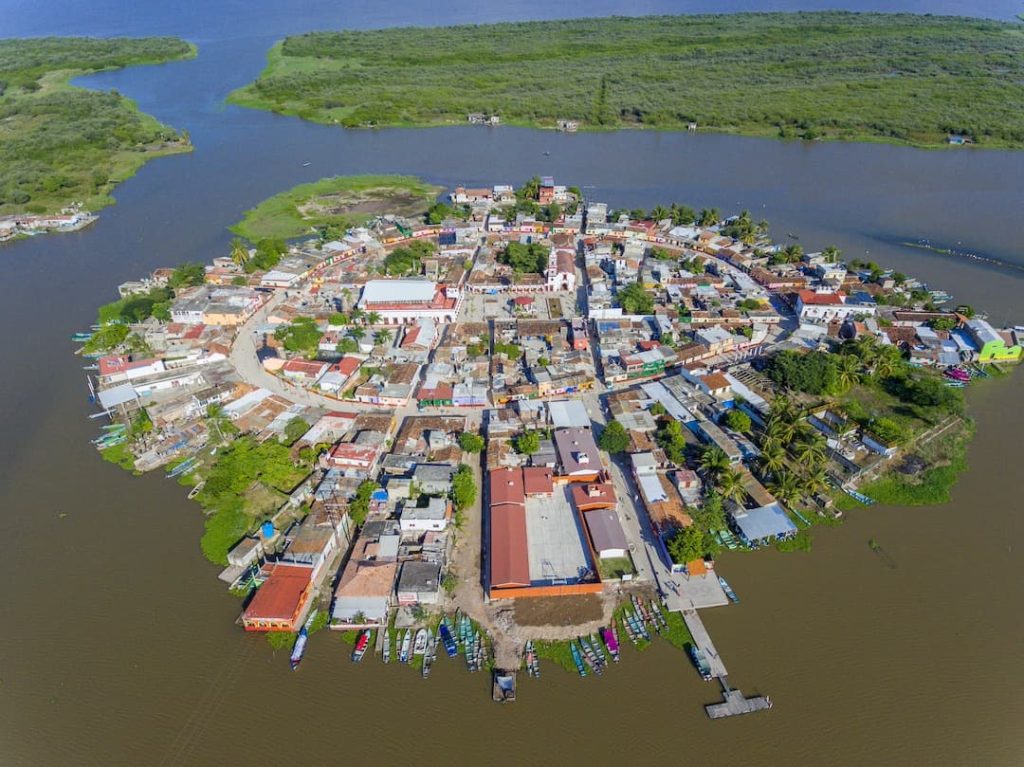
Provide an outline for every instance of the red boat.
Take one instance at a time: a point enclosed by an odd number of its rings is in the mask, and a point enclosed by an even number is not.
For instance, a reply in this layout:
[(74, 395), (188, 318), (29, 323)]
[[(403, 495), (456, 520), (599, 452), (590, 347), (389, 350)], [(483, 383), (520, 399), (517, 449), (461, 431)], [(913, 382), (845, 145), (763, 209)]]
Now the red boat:
[(352, 654), (352, 661), (357, 662), (361, 661), (369, 643), (371, 631), (369, 630), (362, 630), (357, 639), (355, 647)]

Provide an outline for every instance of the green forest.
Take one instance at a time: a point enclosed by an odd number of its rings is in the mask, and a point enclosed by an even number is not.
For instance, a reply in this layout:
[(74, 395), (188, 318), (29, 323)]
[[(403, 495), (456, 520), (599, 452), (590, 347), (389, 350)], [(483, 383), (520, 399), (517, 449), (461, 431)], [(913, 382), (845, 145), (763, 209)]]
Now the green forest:
[(964, 134), (983, 146), (1024, 146), (1024, 25), (958, 17), (836, 12), (610, 18), (447, 27), (311, 33), (285, 39), (271, 50), (267, 67), (258, 80), (230, 96), (235, 103), (350, 127), (463, 124), (471, 112), (500, 116), (502, 123), (553, 127), (559, 119), (579, 120), (583, 129), (638, 127), (679, 129), (694, 121), (700, 129), (810, 139), (878, 140), (926, 145), (943, 145), (950, 134)]
[(110, 192), (118, 182), (130, 177), (149, 157), (190, 150), (189, 139), (138, 110), (133, 102), (115, 92), (96, 92), (69, 85), (70, 78), (96, 71), (193, 57), (196, 48), (177, 38), (161, 37), (132, 39), (56, 38), (0, 39), (0, 214), (53, 212), (74, 202), (81, 202), (87, 210), (95, 210), (113, 203)]

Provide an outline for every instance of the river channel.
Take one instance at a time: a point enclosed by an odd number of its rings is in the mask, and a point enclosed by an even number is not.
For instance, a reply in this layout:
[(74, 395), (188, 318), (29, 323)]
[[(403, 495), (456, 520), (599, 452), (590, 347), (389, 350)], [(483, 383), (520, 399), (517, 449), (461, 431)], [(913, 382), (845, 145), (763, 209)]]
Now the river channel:
[[(715, 135), (642, 132), (564, 135), (512, 128), (347, 131), (223, 105), (226, 93), (255, 77), (274, 38), (310, 29), (564, 17), (580, 13), (579, 3), (553, 2), (358, 3), (315, 1), (299, 12), (280, 2), (169, 2), (0, 0), (0, 34), (180, 34), (201, 46), (197, 60), (83, 77), (83, 86), (118, 89), (164, 121), (191, 132), (196, 152), (153, 162), (116, 190), (117, 203), (89, 230), (0, 246), (0, 325), (8, 342), (4, 375), (0, 377), (0, 507), (4, 544), (0, 568), (0, 765), (207, 765), (274, 760), (311, 764), (596, 764), (1019, 765), (1024, 757), (1022, 518), (1016, 471), (1024, 419), (1022, 374), (978, 384), (968, 394), (978, 433), (951, 504), (928, 508), (875, 508), (851, 514), (843, 527), (816, 532), (811, 553), (724, 554), (719, 564), (743, 603), (703, 614), (735, 685), (774, 698), (770, 713), (710, 723), (701, 706), (719, 697), (666, 642), (638, 655), (627, 648), (623, 662), (602, 678), (582, 680), (547, 666), (542, 681), (523, 680), (518, 703), (500, 708), (488, 702), (488, 680), (441, 659), (428, 682), (404, 668), (372, 661), (354, 666), (337, 636), (317, 635), (298, 674), (289, 671), (286, 657), (232, 624), (239, 608), (200, 553), (201, 515), (178, 486), (160, 476), (134, 478), (96, 456), (83, 371), (68, 336), (90, 325), (97, 305), (116, 298), (115, 285), (160, 266), (224, 253), (230, 224), (258, 200), (298, 183), (337, 173), (402, 172), (448, 186), (520, 181), (548, 173), (616, 206), (645, 207), (676, 201), (768, 218), (777, 237), (793, 231), (808, 250), (829, 245), (915, 275), (988, 312), (994, 323), (1024, 320), (1024, 152), (930, 151), (870, 144), (808, 144)], [(851, 8), (1014, 17), (1021, 2), (651, 2), (640, 0), (630, 13)], [(989, 259), (932, 253), (899, 244), (920, 241)], [(620, 12), (619, 3), (598, 0), (585, 6), (592, 16)], [(873, 537), (897, 565), (889, 568), (867, 546)]]

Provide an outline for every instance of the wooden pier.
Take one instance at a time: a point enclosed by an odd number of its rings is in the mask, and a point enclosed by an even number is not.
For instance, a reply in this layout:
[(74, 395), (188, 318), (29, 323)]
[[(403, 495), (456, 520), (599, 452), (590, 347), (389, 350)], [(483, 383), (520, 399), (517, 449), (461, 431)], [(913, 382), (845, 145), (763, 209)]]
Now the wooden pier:
[(705, 710), (710, 719), (719, 719), (742, 715), (770, 709), (773, 704), (769, 697), (763, 696), (745, 697), (741, 691), (729, 689), (723, 680), (723, 702), (706, 705)]
[(710, 666), (712, 676), (720, 679), (726, 676), (727, 671), (724, 663), (713, 643), (708, 632), (696, 610), (683, 610), (682, 615), (697, 648), (703, 652)]

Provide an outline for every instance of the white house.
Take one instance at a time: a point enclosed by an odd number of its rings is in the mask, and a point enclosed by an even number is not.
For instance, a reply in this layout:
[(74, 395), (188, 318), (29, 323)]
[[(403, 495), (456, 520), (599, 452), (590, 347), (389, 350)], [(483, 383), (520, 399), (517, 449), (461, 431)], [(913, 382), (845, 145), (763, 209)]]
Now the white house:
[(400, 528), (403, 533), (414, 532), (441, 531), (446, 529), (450, 516), (450, 506), (446, 498), (430, 497), (427, 506), (412, 506), (408, 504), (403, 505), (400, 520)]

